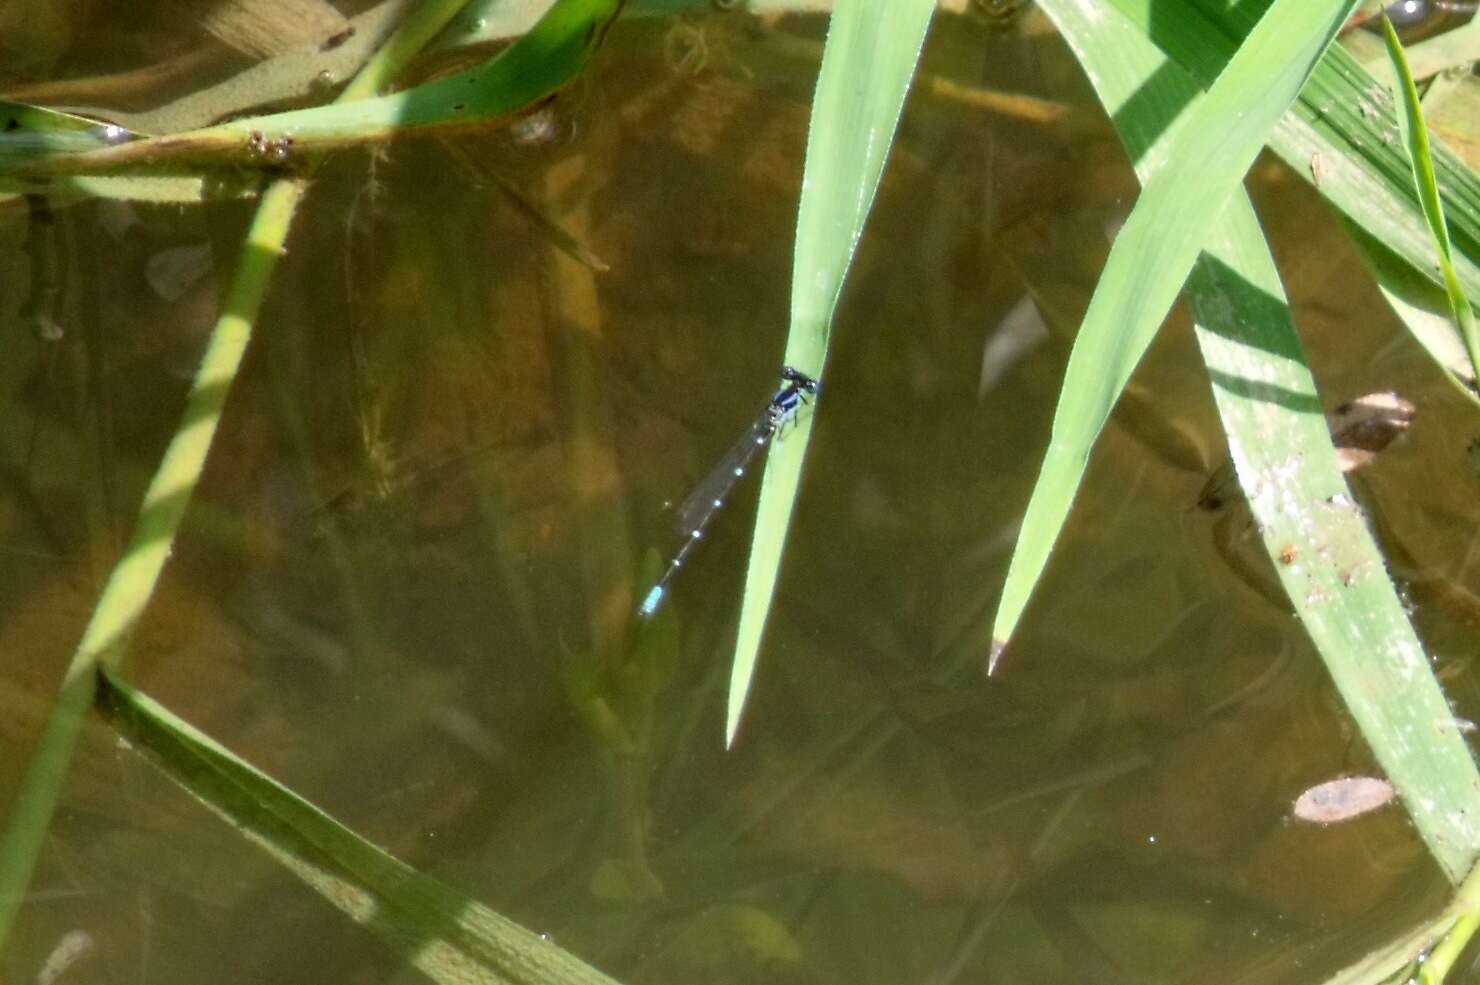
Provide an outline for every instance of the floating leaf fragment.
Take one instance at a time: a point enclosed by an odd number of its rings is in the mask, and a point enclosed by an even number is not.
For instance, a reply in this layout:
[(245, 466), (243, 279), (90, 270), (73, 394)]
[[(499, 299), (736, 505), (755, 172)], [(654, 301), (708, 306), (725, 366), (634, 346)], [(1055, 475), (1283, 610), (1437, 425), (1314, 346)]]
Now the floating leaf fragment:
[(1395, 797), (1395, 789), (1387, 780), (1373, 777), (1343, 777), (1313, 786), (1300, 795), (1294, 803), (1293, 814), (1299, 819), (1324, 825), (1346, 821), (1382, 807)]

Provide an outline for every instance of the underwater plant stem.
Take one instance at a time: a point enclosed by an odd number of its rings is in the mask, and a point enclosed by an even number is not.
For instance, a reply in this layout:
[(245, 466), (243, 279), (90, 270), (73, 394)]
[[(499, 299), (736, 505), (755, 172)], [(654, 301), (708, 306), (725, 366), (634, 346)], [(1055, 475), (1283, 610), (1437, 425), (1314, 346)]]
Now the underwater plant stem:
[[(64, 674), (58, 698), (22, 780), (0, 843), (0, 949), (4, 946), (26, 892), (70, 766), (83, 718), (95, 696), (98, 665), (116, 666), (124, 656), (132, 632), (155, 588), (201, 474), (227, 400), (308, 180), (300, 177), (275, 180), (261, 197), (231, 278), (222, 312), (215, 325), (184, 406), (179, 425), (146, 492), (132, 536), (106, 584), (84, 634)], [(430, 0), (407, 18), (424, 45), (467, 0)], [(374, 59), (365, 67), (382, 79), (387, 71), (405, 64), (407, 51), (396, 43), (400, 29), (385, 46), (395, 54), (387, 63)], [(340, 99), (366, 91), (352, 83)]]
[[(1476, 865), (1460, 885), (1448, 910), (1453, 915), (1452, 922), (1422, 961), (1417, 980), (1420, 985), (1440, 985), (1461, 955), (1480, 927), (1480, 865)], [(1435, 926), (1443, 926), (1441, 920)]]
[(374, 97), (386, 90), (417, 56), (467, 4), (470, 0), (423, 0), (406, 17), (387, 40), (365, 63), (335, 100), (336, 104)]
[(1461, 913), (1447, 932), (1423, 962), (1417, 979), (1420, 985), (1441, 985), (1480, 925), (1480, 912), (1472, 909)]
[(109, 576), (86, 630), (65, 672), (57, 700), (19, 789), (0, 846), (0, 947), (5, 942), (31, 876), (65, 779), (83, 718), (94, 698), (96, 666), (121, 661), (133, 630), (153, 592), (202, 471), (232, 381), (239, 366), (291, 217), (305, 187), (301, 181), (278, 181), (264, 195), (248, 236), (223, 310), (185, 403), (180, 424), (144, 497), (135, 529), (121, 558)]

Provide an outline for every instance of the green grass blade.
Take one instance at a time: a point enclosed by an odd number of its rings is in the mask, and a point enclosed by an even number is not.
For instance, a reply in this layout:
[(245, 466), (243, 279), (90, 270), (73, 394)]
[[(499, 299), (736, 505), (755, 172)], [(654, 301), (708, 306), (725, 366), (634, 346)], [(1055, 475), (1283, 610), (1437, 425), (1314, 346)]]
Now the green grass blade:
[(82, 638), (65, 671), (55, 705), (21, 781), (0, 842), (0, 946), (7, 939), (68, 773), (84, 715), (92, 702), (97, 666), (121, 661), (131, 634), (154, 590), (199, 477), (234, 376), (244, 353), (260, 298), (248, 290), (254, 283), (264, 288), (279, 251), (259, 248), (272, 227), (288, 222), (302, 189), (298, 183), (278, 182), (261, 201), (224, 313), (212, 335), (182, 412), (182, 425), (173, 437), (148, 488), (131, 537), (118, 564), (110, 574)]
[(1439, 985), (1446, 980), (1448, 973), (1454, 969), (1469, 943), (1480, 928), (1480, 910), (1471, 909), (1461, 913), (1438, 944), (1423, 958), (1418, 982), (1422, 985)]
[(1455, 331), (1447, 291), (1418, 272), (1379, 241), (1343, 217), (1339, 217), (1382, 294), (1414, 338), (1456, 383), (1456, 390), (1479, 407), (1480, 403), (1472, 386), (1475, 370), (1461, 338)]
[[(136, 136), (121, 127), (105, 125), (84, 117), (6, 100), (0, 100), (0, 171), (7, 160), (23, 160), (41, 153), (81, 153), (108, 147)], [(93, 178), (84, 176), (42, 181), (0, 180), (0, 196), (30, 194), (47, 195), (55, 205), (69, 197), (95, 197), (137, 201), (197, 203), (205, 200), (207, 194), (203, 180), (197, 177), (132, 177)], [(230, 190), (224, 189), (215, 194), (230, 195)]]
[(50, 179), (8, 179), (0, 176), (0, 198), (30, 194), (45, 195), (56, 205), (72, 200), (89, 199), (180, 204), (201, 204), (205, 202), (256, 197), (261, 183), (209, 183), (201, 177), (158, 177), (125, 175), (100, 177), (86, 176), (61, 176)]
[[(1443, 31), (1424, 40), (1404, 46), (1404, 54), (1414, 80), (1423, 80), (1456, 68), (1469, 68), (1480, 56), (1480, 19), (1472, 18), (1468, 23)], [(1344, 42), (1359, 62), (1371, 73), (1383, 72), (1389, 60), (1385, 43), (1381, 38), (1359, 33)]]
[[(821, 379), (832, 319), (844, 279), (876, 190), (934, 6), (933, 0), (838, 0), (831, 19), (811, 115), (795, 246), (790, 325), (784, 363)], [(771, 446), (762, 483), (731, 673), (726, 720), (726, 745), (733, 743), (753, 677), (763, 631), (770, 609), (812, 425), (811, 415), (803, 415), (796, 428)]]
[[(107, 125), (76, 115), (7, 100), (0, 100), (0, 171), (6, 161), (21, 161), (43, 153), (72, 154), (107, 148), (135, 136), (124, 128)], [(137, 201), (202, 202), (207, 194), (202, 180), (197, 177), (154, 178), (124, 177), (104, 178), (73, 177), (46, 181), (0, 180), (0, 195), (38, 194), (48, 196), (54, 204), (68, 197), (98, 197)]]
[(108, 671), (100, 673), (97, 705), (121, 736), (147, 753), (166, 775), (354, 921), (376, 932), (403, 953), (408, 963), (440, 985), (616, 985), (615, 981), (546, 938), (504, 917), (454, 889), (405, 865), (238, 757)]
[(144, 170), (151, 174), (190, 173), (209, 166), (253, 164), (279, 166), (293, 157), (368, 142), (378, 142), (422, 127), (475, 125), (508, 117), (555, 92), (583, 70), (623, 5), (623, 0), (558, 0), (520, 41), (470, 70), (391, 95), (335, 103), (331, 105), (240, 119), (196, 131), (127, 143), (87, 153), (46, 154), (8, 163), (3, 172), (25, 177), (53, 174), (97, 174)]
[[(1426, 955), (1438, 955), (1442, 961), (1451, 958), (1453, 945), (1462, 945), (1461, 937), (1465, 930), (1474, 931), (1473, 915), (1480, 912), (1480, 869), (1471, 872), (1457, 890), (1455, 896), (1439, 915), (1423, 922), (1373, 950), (1325, 981), (1322, 985), (1373, 985), (1415, 981), (1411, 969)], [(1426, 967), (1416, 980), (1427, 985), (1433, 985), (1438, 980), (1428, 973), (1435, 969)], [(1468, 923), (1469, 927), (1460, 927), (1461, 922)], [(1460, 934), (1450, 933), (1459, 928)]]
[[(1248, 490), (1256, 524), (1285, 589), (1371, 747), (1401, 795), (1437, 862), (1456, 883), (1474, 863), (1478, 832), (1463, 818), (1480, 816), (1480, 776), (1457, 729), (1435, 727), (1452, 716), (1364, 523), (1349, 499), (1276, 269), (1246, 194), (1238, 190), (1214, 226), (1188, 286), (1202, 349), (1239, 477)], [(1113, 11), (1104, 11), (1087, 0), (1040, 0), (1074, 50), (1134, 157), (1143, 183), (1152, 179), (1177, 135), (1159, 128), (1157, 107), (1186, 105), (1199, 99), (1195, 84)], [(1286, 548), (1294, 549), (1294, 564), (1277, 562)]]
[(0, 162), (11, 156), (19, 157), (44, 151), (75, 152), (100, 148), (135, 136), (129, 131), (77, 115), (0, 98)]
[(1439, 260), (1439, 267), (1452, 315), (1466, 348), (1475, 375), (1480, 377), (1480, 344), (1473, 311), (1454, 266), (1450, 238), (1438, 190), (1428, 134), (1419, 97), (1400, 42), (1389, 18), (1384, 13), (1380, 18), (1395, 80), (1394, 89), (1401, 108), (1398, 118), (1408, 150), (1418, 196)]
[(1359, 508), (1347, 493), (1271, 257), (1250, 206), (1243, 200), (1225, 214), (1225, 234), (1211, 238), (1188, 286), (1199, 337), (1241, 485), (1247, 490), (1259, 534), (1285, 590), (1369, 747), (1398, 791), (1433, 857), (1452, 882), (1458, 882), (1475, 862), (1480, 833), (1480, 776), (1431, 666), (1402, 606)]
[[(1299, 174), (1312, 182), (1329, 203), (1427, 278), (1439, 281), (1432, 264), (1431, 238), (1422, 217), (1405, 151), (1399, 145), (1399, 133), (1387, 87), (1373, 78), (1343, 46), (1333, 45), (1320, 61), (1296, 103), (1271, 135), (1270, 147)], [(1228, 5), (1216, 0), (1107, 0), (1204, 87), (1218, 77), (1240, 38), (1246, 34), (1261, 11), (1260, 3)], [(1456, 271), (1472, 297), (1480, 291), (1480, 178), (1462, 161), (1440, 145), (1434, 155), (1438, 184), (1454, 246)]]
[(993, 630), (992, 664), (1013, 634), (1071, 506), (1093, 444), (1124, 385), (1184, 283), (1214, 221), (1347, 16), (1355, 0), (1276, 0), (1205, 96), (1186, 115), (1186, 123), (1167, 152), (1167, 165), (1146, 184), (1131, 214), (1116, 239), (1071, 354), (1047, 453), (1031, 498), (1010, 566)]
[[(110, 107), (110, 118), (146, 133), (176, 133), (206, 127), (215, 121), (249, 115), (255, 107), (267, 105), (300, 105), (313, 101), (327, 80), (349, 79), (385, 39), (413, 0), (383, 0), (349, 19), (356, 31), (348, 40), (326, 52), (318, 42), (256, 62), (218, 83), (195, 89), (167, 103), (130, 113)], [(468, 4), (437, 38), (430, 50), (449, 54), (475, 46), (502, 45), (528, 32), (549, 5), (547, 0), (477, 0)], [(624, 9), (624, 17), (666, 17), (709, 10), (712, 0), (682, 0), (677, 4), (662, 0), (632, 0)], [(749, 3), (749, 9), (776, 8), (776, 0), (763, 0), (763, 4)]]

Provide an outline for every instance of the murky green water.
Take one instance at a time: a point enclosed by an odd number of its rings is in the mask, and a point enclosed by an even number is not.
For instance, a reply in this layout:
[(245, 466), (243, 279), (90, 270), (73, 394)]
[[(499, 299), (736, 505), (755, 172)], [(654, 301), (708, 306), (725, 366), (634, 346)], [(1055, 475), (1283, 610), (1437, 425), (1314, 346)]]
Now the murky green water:
[[(1228, 562), (1256, 551), (1242, 525), (1193, 508), (1222, 451), (1206, 383), (1183, 314), (1166, 328), (1099, 446), (1084, 494), (1019, 639), (994, 678), (982, 676), (991, 613), (1046, 435), (1067, 345), (1135, 184), (1067, 55), (1031, 13), (1008, 35), (981, 18), (938, 21), (842, 306), (776, 610), (739, 747), (721, 750), (723, 697), (753, 490), (739, 494), (676, 587), (671, 619), (634, 651), (630, 621), (651, 569), (676, 546), (664, 516), (770, 394), (783, 343), (795, 205), (821, 22), (719, 14), (618, 28), (595, 68), (533, 132), (428, 140), (332, 160), (309, 196), (184, 533), (126, 667), (130, 680), (372, 840), (631, 982), (1309, 982), (1437, 906), (1445, 887), (1396, 807), (1325, 829), (1291, 820), (1291, 802), (1313, 783), (1373, 769), (1299, 628)], [(6, 359), (0, 621), (6, 748), (0, 791), (13, 790), (63, 668), (175, 419), (249, 210), (88, 205), (58, 213), (65, 261), (59, 341), (25, 337), (12, 313), (27, 291), (18, 213), (5, 219)], [(92, 941), (61, 981), (378, 981), (408, 976), (386, 950), (184, 796), (99, 724), (90, 730), (4, 966), (9, 980), (30, 981), (70, 931)], [(1254, 182), (1328, 404), (1395, 385), (1421, 407), (1412, 433), (1357, 481), (1411, 559), (1416, 614), (1461, 717), (1480, 713), (1472, 670), (1475, 611), (1432, 571), (1473, 584), (1472, 479), (1457, 468), (1468, 437), (1449, 428), (1456, 401), (1393, 324), (1334, 224), (1297, 177), (1265, 163)], [(488, 168), (539, 205), (611, 266), (595, 273), (558, 251), (482, 170)]]

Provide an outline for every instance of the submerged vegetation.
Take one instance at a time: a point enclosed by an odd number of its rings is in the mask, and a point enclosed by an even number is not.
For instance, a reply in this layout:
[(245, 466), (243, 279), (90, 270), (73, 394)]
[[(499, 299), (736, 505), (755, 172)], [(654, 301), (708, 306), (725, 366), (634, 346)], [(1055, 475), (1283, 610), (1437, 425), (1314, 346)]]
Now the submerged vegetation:
[[(1275, 0), (1256, 9), (1191, 0), (1040, 0), (1035, 8), (906, 0), (786, 2), (392, 0), (362, 9), (244, 2), (201, 6), (183, 37), (218, 37), (234, 68), (216, 72), (186, 45), (154, 65), (46, 78), (97, 10), (61, 4), (14, 38), (0, 181), (7, 202), (11, 417), (4, 448), (15, 512), (11, 552), (83, 556), (10, 589), (14, 625), (54, 613), (58, 623), (6, 643), (44, 685), (14, 683), (21, 732), (0, 840), (0, 929), (11, 977), (52, 981), (95, 946), (150, 964), (159, 899), (209, 900), (254, 947), (332, 909), (374, 932), (420, 977), (460, 982), (831, 980), (1442, 981), (1479, 921), (1480, 782), (1445, 652), (1473, 652), (1480, 608), (1460, 574), (1439, 578), (1355, 472), (1410, 427), (1415, 404), (1395, 393), (1342, 405), (1389, 411), (1380, 443), (1327, 419), (1321, 359), (1307, 361), (1251, 176), (1283, 162), (1340, 216), (1348, 245), (1412, 338), (1405, 378), (1433, 383), (1418, 412), (1455, 439), (1422, 466), (1450, 499), (1474, 493), (1460, 449), (1477, 428), (1480, 181), (1423, 118), (1475, 99), (1473, 26), (1439, 31), (1406, 54), (1392, 25), (1349, 0)], [(280, 915), (250, 879), (195, 868), (139, 891), (131, 934), (58, 935), (69, 913), (38, 909), (37, 872), (89, 869), (47, 854), (80, 779), (98, 774), (98, 722), (331, 907)], [(743, 587), (712, 591), (688, 552), (708, 524), (690, 519), (674, 562), (620, 490), (667, 491), (683, 470), (661, 464), (678, 424), (726, 420), (764, 395), (670, 382), (728, 362), (762, 387), (787, 367), (740, 462), (764, 457)], [(1026, 22), (1073, 54), (1065, 90), (1092, 90), (1141, 187), (1048, 145), (1054, 127), (1101, 151), (1111, 142), (1092, 106), (962, 79), (951, 70), (1011, 59), (1005, 33)], [(1128, 203), (1086, 222), (988, 198), (1026, 132), (1046, 142), (1020, 169), (1103, 183)], [(232, 855), (175, 820), (168, 790), (141, 782), (138, 807), (160, 858)], [(1165, 543), (1208, 515), (1224, 540), (1258, 541), (1265, 556), (1195, 573)], [(1187, 299), (1201, 378), (1144, 365)], [(208, 241), (170, 245), (124, 275), (103, 245), (152, 235), (167, 217)], [(984, 344), (957, 309), (978, 290), (1018, 300)], [(1288, 710), (1326, 685), (1291, 669), (1313, 651), (1340, 695), (1312, 726)], [(1232, 468), (1193, 438), (1207, 379)], [(826, 531), (803, 478), (844, 475)], [(85, 426), (58, 430), (48, 400), (75, 385)], [(912, 568), (913, 549), (968, 539), (964, 560)], [(379, 796), (407, 805), (411, 835), (374, 829)], [(977, 391), (944, 413), (939, 379), (965, 366)], [(118, 320), (137, 333), (137, 362), (106, 362)], [(918, 503), (924, 524), (890, 529), (889, 500)], [(225, 673), (232, 662), (281, 665), (271, 682)], [(779, 593), (784, 567), (813, 586), (804, 603)], [(656, 171), (670, 127), (688, 165)], [(1343, 324), (1304, 343), (1329, 355), (1329, 338), (1377, 330)], [(1414, 629), (1414, 601), (1459, 614)], [(626, 390), (665, 395), (640, 422)], [(706, 278), (719, 300), (674, 314)], [(67, 480), (82, 490), (58, 510), (43, 501)], [(292, 715), (320, 687), (325, 717)], [(440, 827), (457, 832), (446, 856), (426, 845)], [(1014, 394), (1058, 403), (1050, 422)], [(170, 320), (192, 306), (204, 339)], [(153, 294), (107, 291), (142, 275)], [(1473, 510), (1450, 525), (1473, 545)], [(144, 454), (120, 472), (114, 444)], [(867, 451), (841, 467), (852, 432)], [(709, 596), (708, 622), (684, 603)]]

